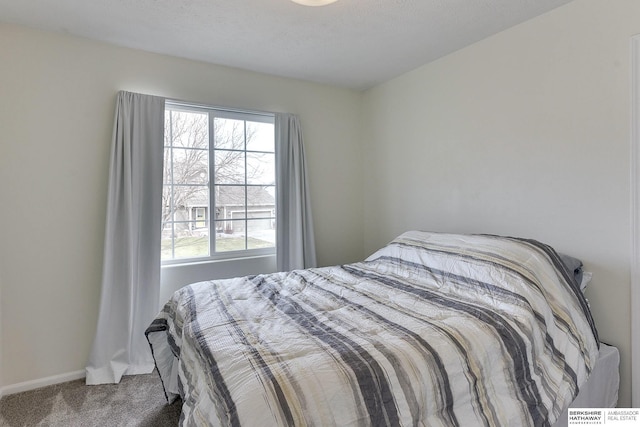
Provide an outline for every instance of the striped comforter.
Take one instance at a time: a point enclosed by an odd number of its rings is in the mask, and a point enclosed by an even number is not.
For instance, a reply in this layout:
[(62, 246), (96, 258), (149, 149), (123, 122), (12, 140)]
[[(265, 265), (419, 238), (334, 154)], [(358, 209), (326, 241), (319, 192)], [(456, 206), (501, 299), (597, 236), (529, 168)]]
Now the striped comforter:
[(179, 289), (146, 331), (168, 398), (177, 393), (183, 398), (182, 426), (232, 425), (237, 426), (368, 426), (539, 426), (553, 424), (566, 405), (573, 400), (596, 362), (598, 350), (597, 335), (584, 297), (553, 249), (535, 241), (491, 236), (406, 232), (363, 262), (353, 264), (198, 283)]

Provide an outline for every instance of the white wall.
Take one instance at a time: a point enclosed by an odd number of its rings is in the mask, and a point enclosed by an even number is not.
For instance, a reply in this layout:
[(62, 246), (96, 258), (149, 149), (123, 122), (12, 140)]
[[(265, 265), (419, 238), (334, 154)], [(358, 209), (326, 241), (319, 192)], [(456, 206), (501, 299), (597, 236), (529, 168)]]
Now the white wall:
[(636, 0), (578, 0), (457, 52), (366, 92), (364, 100), (365, 206), (365, 248), (368, 253), (406, 229), (507, 234), (538, 239), (582, 259), (594, 276), (588, 295), (602, 340), (620, 347), (622, 359), (620, 405), (630, 405), (630, 78), (630, 36), (640, 32), (640, 3)]
[(306, 143), (319, 264), (324, 265), (355, 261), (362, 258), (362, 165), (359, 128), (361, 93), (115, 47), (78, 38), (0, 24), (0, 204), (0, 270), (3, 274), (0, 322), (2, 326), (1, 386), (20, 384), (84, 369), (94, 334), (99, 299), (106, 203), (108, 165), (116, 92), (126, 90), (231, 107), (298, 113), (300, 117)]

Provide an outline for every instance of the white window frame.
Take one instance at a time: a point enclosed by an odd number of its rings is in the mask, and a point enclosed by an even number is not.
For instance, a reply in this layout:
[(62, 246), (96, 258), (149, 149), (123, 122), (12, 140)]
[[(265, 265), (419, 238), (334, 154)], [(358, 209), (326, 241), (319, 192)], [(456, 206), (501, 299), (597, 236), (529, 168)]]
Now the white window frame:
[[(267, 248), (248, 249), (233, 251), (216, 252), (216, 220), (215, 215), (216, 207), (214, 173), (215, 156), (214, 141), (214, 118), (222, 118), (275, 124), (275, 114), (261, 111), (241, 110), (173, 100), (165, 100), (165, 111), (172, 110), (207, 113), (209, 122), (209, 145), (208, 149), (209, 163), (209, 205), (206, 210), (208, 214), (206, 219), (209, 231), (209, 256), (166, 259), (161, 261), (163, 266), (179, 265), (235, 259), (250, 258), (262, 256), (276, 256), (277, 240), (273, 247)], [(245, 247), (249, 236), (247, 231), (248, 225), (248, 193), (246, 189), (253, 185), (247, 183), (246, 155), (245, 157), (245, 179), (243, 185), (245, 189), (245, 211), (247, 218), (245, 218)], [(275, 228), (277, 209), (273, 208), (274, 216), (266, 218), (249, 218), (253, 220), (260, 219), (270, 219), (274, 225), (274, 236), (276, 232)], [(262, 152), (254, 150), (247, 150), (245, 145), (244, 153), (251, 153)], [(277, 145), (274, 140), (274, 159), (276, 155)], [(274, 183), (275, 192), (277, 193), (277, 183)], [(274, 208), (277, 199), (274, 195)], [(275, 140), (275, 126), (274, 128), (274, 138)], [(277, 176), (276, 170), (273, 174)]]

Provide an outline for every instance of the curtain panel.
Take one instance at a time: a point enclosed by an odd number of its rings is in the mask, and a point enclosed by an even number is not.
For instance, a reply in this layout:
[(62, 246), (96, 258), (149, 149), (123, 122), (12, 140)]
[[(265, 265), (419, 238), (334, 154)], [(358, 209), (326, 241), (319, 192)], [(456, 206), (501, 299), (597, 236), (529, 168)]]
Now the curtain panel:
[(144, 332), (157, 313), (159, 307), (161, 218), (165, 98), (121, 91), (117, 96), (110, 165), (107, 213), (101, 297), (96, 334), (86, 370), (86, 384), (118, 383), (124, 374), (150, 373), (155, 366)]
[(277, 271), (289, 271), (295, 269), (311, 268), (316, 266), (316, 255), (314, 234), (303, 143), (303, 137), (299, 119), (297, 115), (286, 113), (276, 113), (275, 120), (277, 193), (276, 197), (277, 225), (276, 237), (277, 247)]

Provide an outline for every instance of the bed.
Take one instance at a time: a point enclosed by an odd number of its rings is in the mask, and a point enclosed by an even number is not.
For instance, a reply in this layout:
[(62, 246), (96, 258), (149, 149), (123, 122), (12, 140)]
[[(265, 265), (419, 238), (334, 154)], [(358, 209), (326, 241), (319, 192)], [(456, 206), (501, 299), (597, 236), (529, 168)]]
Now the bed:
[(489, 235), (463, 235), (412, 231), (404, 233), (360, 263), (196, 283), (177, 291), (145, 332), (168, 399), (182, 398), (183, 406), (180, 424), (186, 426), (333, 426), (397, 425), (446, 426), (551, 426), (558, 422), (586, 384), (603, 355), (588, 304), (571, 269), (551, 247), (533, 240)]

